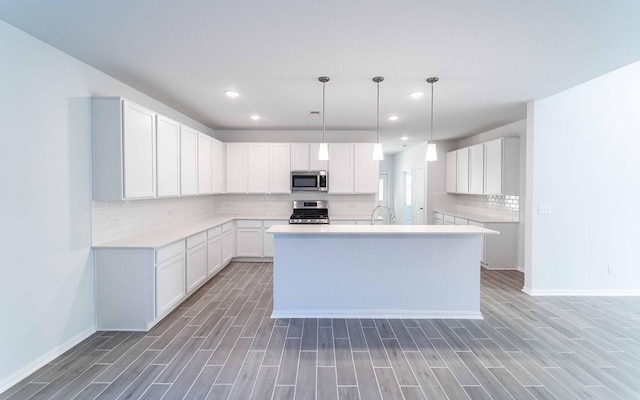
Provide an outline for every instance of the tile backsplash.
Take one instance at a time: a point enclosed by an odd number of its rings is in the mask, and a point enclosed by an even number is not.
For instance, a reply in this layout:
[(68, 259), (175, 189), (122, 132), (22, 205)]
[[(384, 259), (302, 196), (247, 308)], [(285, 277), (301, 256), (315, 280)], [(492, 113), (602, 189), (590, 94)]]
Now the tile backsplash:
[(125, 201), (102, 202), (92, 201), (92, 244), (102, 243), (165, 228), (185, 222), (214, 215), (215, 205), (215, 196), (196, 196), (190, 197)]
[(328, 200), (330, 216), (368, 216), (376, 204), (374, 195), (338, 195), (320, 194), (315, 193), (303, 193), (270, 195), (264, 194), (229, 194), (159, 199), (105, 202), (92, 201), (92, 244), (99, 244), (161, 229), (200, 218), (216, 215), (234, 215), (264, 217), (276, 217), (286, 219), (292, 214), (292, 200)]
[(224, 194), (216, 196), (215, 215), (236, 215), (278, 217), (282, 216), (288, 218), (292, 211), (292, 200), (329, 200), (329, 216), (367, 216), (375, 206), (375, 195), (371, 194), (365, 195), (332, 195), (313, 192), (306, 193), (302, 192), (293, 194), (257, 194), (253, 195), (241, 194)]
[(434, 193), (433, 202), (434, 200), (433, 208), (440, 210), (457, 210), (507, 218), (518, 221), (519, 217), (519, 196), (495, 195), (481, 195), (453, 194), (441, 192), (442, 193)]

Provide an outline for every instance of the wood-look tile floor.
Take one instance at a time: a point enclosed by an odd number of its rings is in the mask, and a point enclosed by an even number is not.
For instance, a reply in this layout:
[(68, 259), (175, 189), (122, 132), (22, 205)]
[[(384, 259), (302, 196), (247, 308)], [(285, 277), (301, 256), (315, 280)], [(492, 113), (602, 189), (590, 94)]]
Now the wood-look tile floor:
[(640, 399), (640, 298), (582, 297), (529, 297), (521, 292), (523, 274), (513, 271), (482, 271), (482, 320), (292, 319), (269, 319), (272, 303), (272, 265), (268, 263), (232, 263), (149, 333), (99, 332), (1, 395), (0, 399), (359, 399)]

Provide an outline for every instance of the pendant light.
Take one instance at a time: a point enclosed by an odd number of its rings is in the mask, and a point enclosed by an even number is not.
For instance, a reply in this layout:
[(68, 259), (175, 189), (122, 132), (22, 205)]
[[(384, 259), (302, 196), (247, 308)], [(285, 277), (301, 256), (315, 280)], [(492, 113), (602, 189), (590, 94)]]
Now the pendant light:
[(433, 141), (433, 111), (434, 107), (433, 98), (434, 98), (433, 93), (433, 85), (440, 79), (437, 77), (431, 77), (426, 79), (427, 83), (431, 83), (431, 118), (430, 122), (431, 126), (431, 130), (430, 139), (427, 145), (426, 157), (426, 161), (437, 161), (437, 152), (436, 145)]
[(318, 160), (324, 161), (329, 160), (328, 145), (325, 140), (325, 84), (331, 79), (326, 76), (322, 76), (317, 79), (323, 84), (322, 97), (322, 120), (323, 128), (322, 142), (319, 148)]
[(382, 146), (380, 142), (379, 135), (379, 131), (380, 97), (380, 84), (385, 78), (379, 76), (372, 79), (377, 85), (377, 123), (376, 127), (377, 139), (376, 143), (374, 144), (373, 153), (372, 157), (374, 161), (380, 161), (384, 159), (383, 155)]

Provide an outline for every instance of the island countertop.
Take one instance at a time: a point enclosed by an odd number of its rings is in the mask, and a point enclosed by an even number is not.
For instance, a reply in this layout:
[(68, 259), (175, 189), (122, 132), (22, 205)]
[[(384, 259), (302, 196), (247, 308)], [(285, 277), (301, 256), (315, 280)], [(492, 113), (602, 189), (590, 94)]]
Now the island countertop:
[(297, 235), (312, 234), (345, 235), (355, 234), (358, 235), (378, 235), (383, 234), (390, 235), (453, 235), (476, 234), (500, 234), (497, 231), (470, 225), (329, 225), (323, 225), (305, 224), (297, 225), (277, 225), (270, 227), (267, 233), (278, 234), (293, 234)]

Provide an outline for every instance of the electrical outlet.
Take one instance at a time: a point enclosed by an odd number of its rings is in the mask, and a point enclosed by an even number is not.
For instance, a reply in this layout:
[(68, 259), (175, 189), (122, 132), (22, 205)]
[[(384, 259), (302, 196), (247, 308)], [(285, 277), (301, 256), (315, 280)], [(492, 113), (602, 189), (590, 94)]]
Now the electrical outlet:
[(541, 215), (548, 215), (552, 213), (551, 206), (552, 205), (539, 205), (538, 208), (538, 214)]
[(114, 219), (110, 221), (110, 225), (113, 229), (113, 227), (117, 227), (119, 225), (119, 221), (118, 219)]
[(608, 264), (608, 274), (610, 275), (614, 275), (615, 273), (615, 265), (611, 264)]

